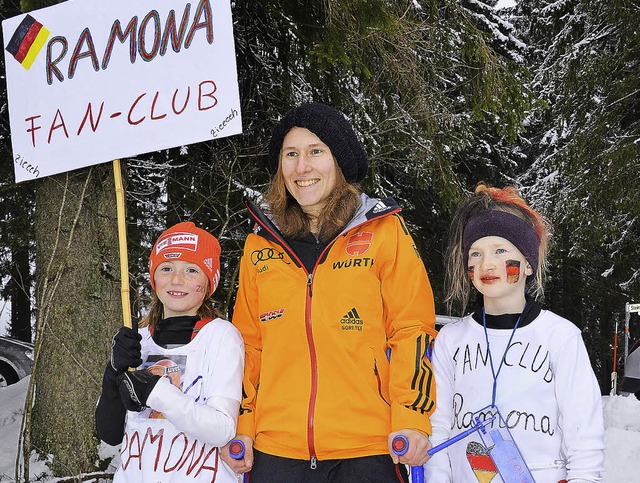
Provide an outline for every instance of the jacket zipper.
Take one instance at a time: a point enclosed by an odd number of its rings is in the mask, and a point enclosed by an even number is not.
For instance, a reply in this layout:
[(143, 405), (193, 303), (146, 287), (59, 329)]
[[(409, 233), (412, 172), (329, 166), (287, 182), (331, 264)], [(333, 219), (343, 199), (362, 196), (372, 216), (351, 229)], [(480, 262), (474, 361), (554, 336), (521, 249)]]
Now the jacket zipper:
[[(317, 359), (315, 345), (313, 339), (311, 321), (311, 305), (312, 291), (313, 273), (307, 273), (307, 287), (305, 313), (305, 325), (307, 340), (310, 352), (311, 374), (311, 388), (308, 411), (308, 421), (307, 430), (308, 444), (310, 456), (310, 465), (311, 469), (317, 469), (317, 458), (314, 440), (314, 418), (317, 393)], [(275, 239), (299, 265), (305, 273), (307, 272), (305, 266), (295, 252), (289, 246), (284, 239), (262, 222), (252, 211), (250, 206), (247, 205), (249, 212), (253, 214), (255, 220), (268, 232), (272, 235)], [(331, 245), (329, 244), (325, 250)]]
[(316, 469), (317, 465), (317, 459), (315, 449), (314, 436), (314, 418), (317, 393), (317, 357), (313, 338), (311, 320), (311, 307), (313, 274), (309, 274), (307, 281), (307, 289), (305, 313), (305, 322), (307, 339), (310, 351), (311, 373), (311, 388), (308, 412), (308, 425), (307, 429), (308, 443), (310, 455), (310, 465), (311, 469)]

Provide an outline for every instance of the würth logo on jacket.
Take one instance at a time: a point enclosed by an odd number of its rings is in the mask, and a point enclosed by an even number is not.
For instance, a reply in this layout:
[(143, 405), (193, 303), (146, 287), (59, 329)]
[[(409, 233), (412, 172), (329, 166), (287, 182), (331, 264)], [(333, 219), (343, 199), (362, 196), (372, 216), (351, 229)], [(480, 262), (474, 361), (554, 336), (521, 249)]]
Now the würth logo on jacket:
[(356, 308), (354, 306), (341, 320), (341, 326), (342, 330), (349, 330), (362, 331), (364, 321), (360, 317), (358, 313)]
[(333, 270), (346, 268), (357, 267), (363, 267), (368, 268), (374, 266), (374, 258), (367, 257), (355, 258), (356, 257), (345, 260), (341, 260), (334, 262), (332, 266)]
[(360, 232), (350, 236), (347, 241), (346, 247), (346, 251), (348, 255), (355, 256), (361, 256), (368, 250), (372, 243), (374, 234), (371, 232)]

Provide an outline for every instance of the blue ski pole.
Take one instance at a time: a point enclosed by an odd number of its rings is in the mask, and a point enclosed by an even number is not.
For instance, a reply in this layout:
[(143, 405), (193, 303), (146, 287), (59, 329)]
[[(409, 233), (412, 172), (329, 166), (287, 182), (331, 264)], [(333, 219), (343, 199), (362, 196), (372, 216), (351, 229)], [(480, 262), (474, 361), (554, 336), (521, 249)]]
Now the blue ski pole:
[(440, 451), (457, 442), (475, 432), (480, 430), (484, 430), (484, 427), (496, 419), (496, 417), (494, 416), (482, 422), (481, 422), (476, 418), (474, 425), (470, 428), (464, 431), (436, 446), (432, 448), (427, 452), (430, 456)]
[[(243, 459), (245, 454), (245, 446), (244, 442), (238, 439), (230, 441), (229, 449), (229, 453), (232, 458), (238, 460)], [(247, 473), (244, 472), (242, 482), (247, 483)]]
[[(409, 445), (408, 439), (403, 435), (399, 435), (394, 437), (392, 441), (392, 448), (395, 454), (399, 456), (403, 455), (408, 451)], [(411, 483), (424, 483), (424, 471), (422, 466), (411, 466)]]

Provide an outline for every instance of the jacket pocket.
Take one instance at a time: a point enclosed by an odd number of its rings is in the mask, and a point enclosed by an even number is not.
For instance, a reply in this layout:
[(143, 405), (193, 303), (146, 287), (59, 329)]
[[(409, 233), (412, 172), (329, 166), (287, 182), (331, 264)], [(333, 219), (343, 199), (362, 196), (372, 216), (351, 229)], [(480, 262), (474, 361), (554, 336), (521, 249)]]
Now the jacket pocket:
[(375, 355), (373, 358), (373, 371), (377, 386), (378, 393), (381, 399), (389, 406), (392, 406), (386, 397), (385, 397), (383, 389), (383, 383), (382, 378), (379, 371), (377, 361)]

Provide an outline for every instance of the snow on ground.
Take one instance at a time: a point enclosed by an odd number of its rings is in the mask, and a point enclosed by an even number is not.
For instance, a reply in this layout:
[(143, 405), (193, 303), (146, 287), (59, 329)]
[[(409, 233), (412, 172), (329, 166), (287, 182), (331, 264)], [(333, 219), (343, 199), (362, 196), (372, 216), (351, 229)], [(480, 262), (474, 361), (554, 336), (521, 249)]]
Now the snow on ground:
[(640, 462), (640, 402), (633, 396), (627, 397), (619, 396), (603, 397), (606, 434), (605, 435), (606, 454), (605, 459), (606, 483), (640, 483), (640, 470), (638, 470), (638, 462)]
[[(640, 460), (640, 402), (633, 397), (613, 396), (604, 396), (603, 400), (606, 432), (605, 438), (606, 448), (605, 466), (607, 483), (640, 483), (640, 472), (637, 467)], [(0, 389), (0, 482), (14, 482), (17, 447), (24, 401), (29, 378), (25, 378), (16, 384)], [(32, 458), (30, 465), (30, 477), (35, 481), (52, 482), (56, 479), (48, 475), (46, 464)]]
[[(27, 389), (29, 382), (29, 376), (15, 384), (5, 387), (0, 387), (0, 482), (15, 482), (15, 471), (18, 442), (22, 420), (22, 413)], [(34, 476), (39, 475), (46, 474), (48, 469), (44, 462), (36, 460), (32, 458), (30, 462), (30, 475)]]

